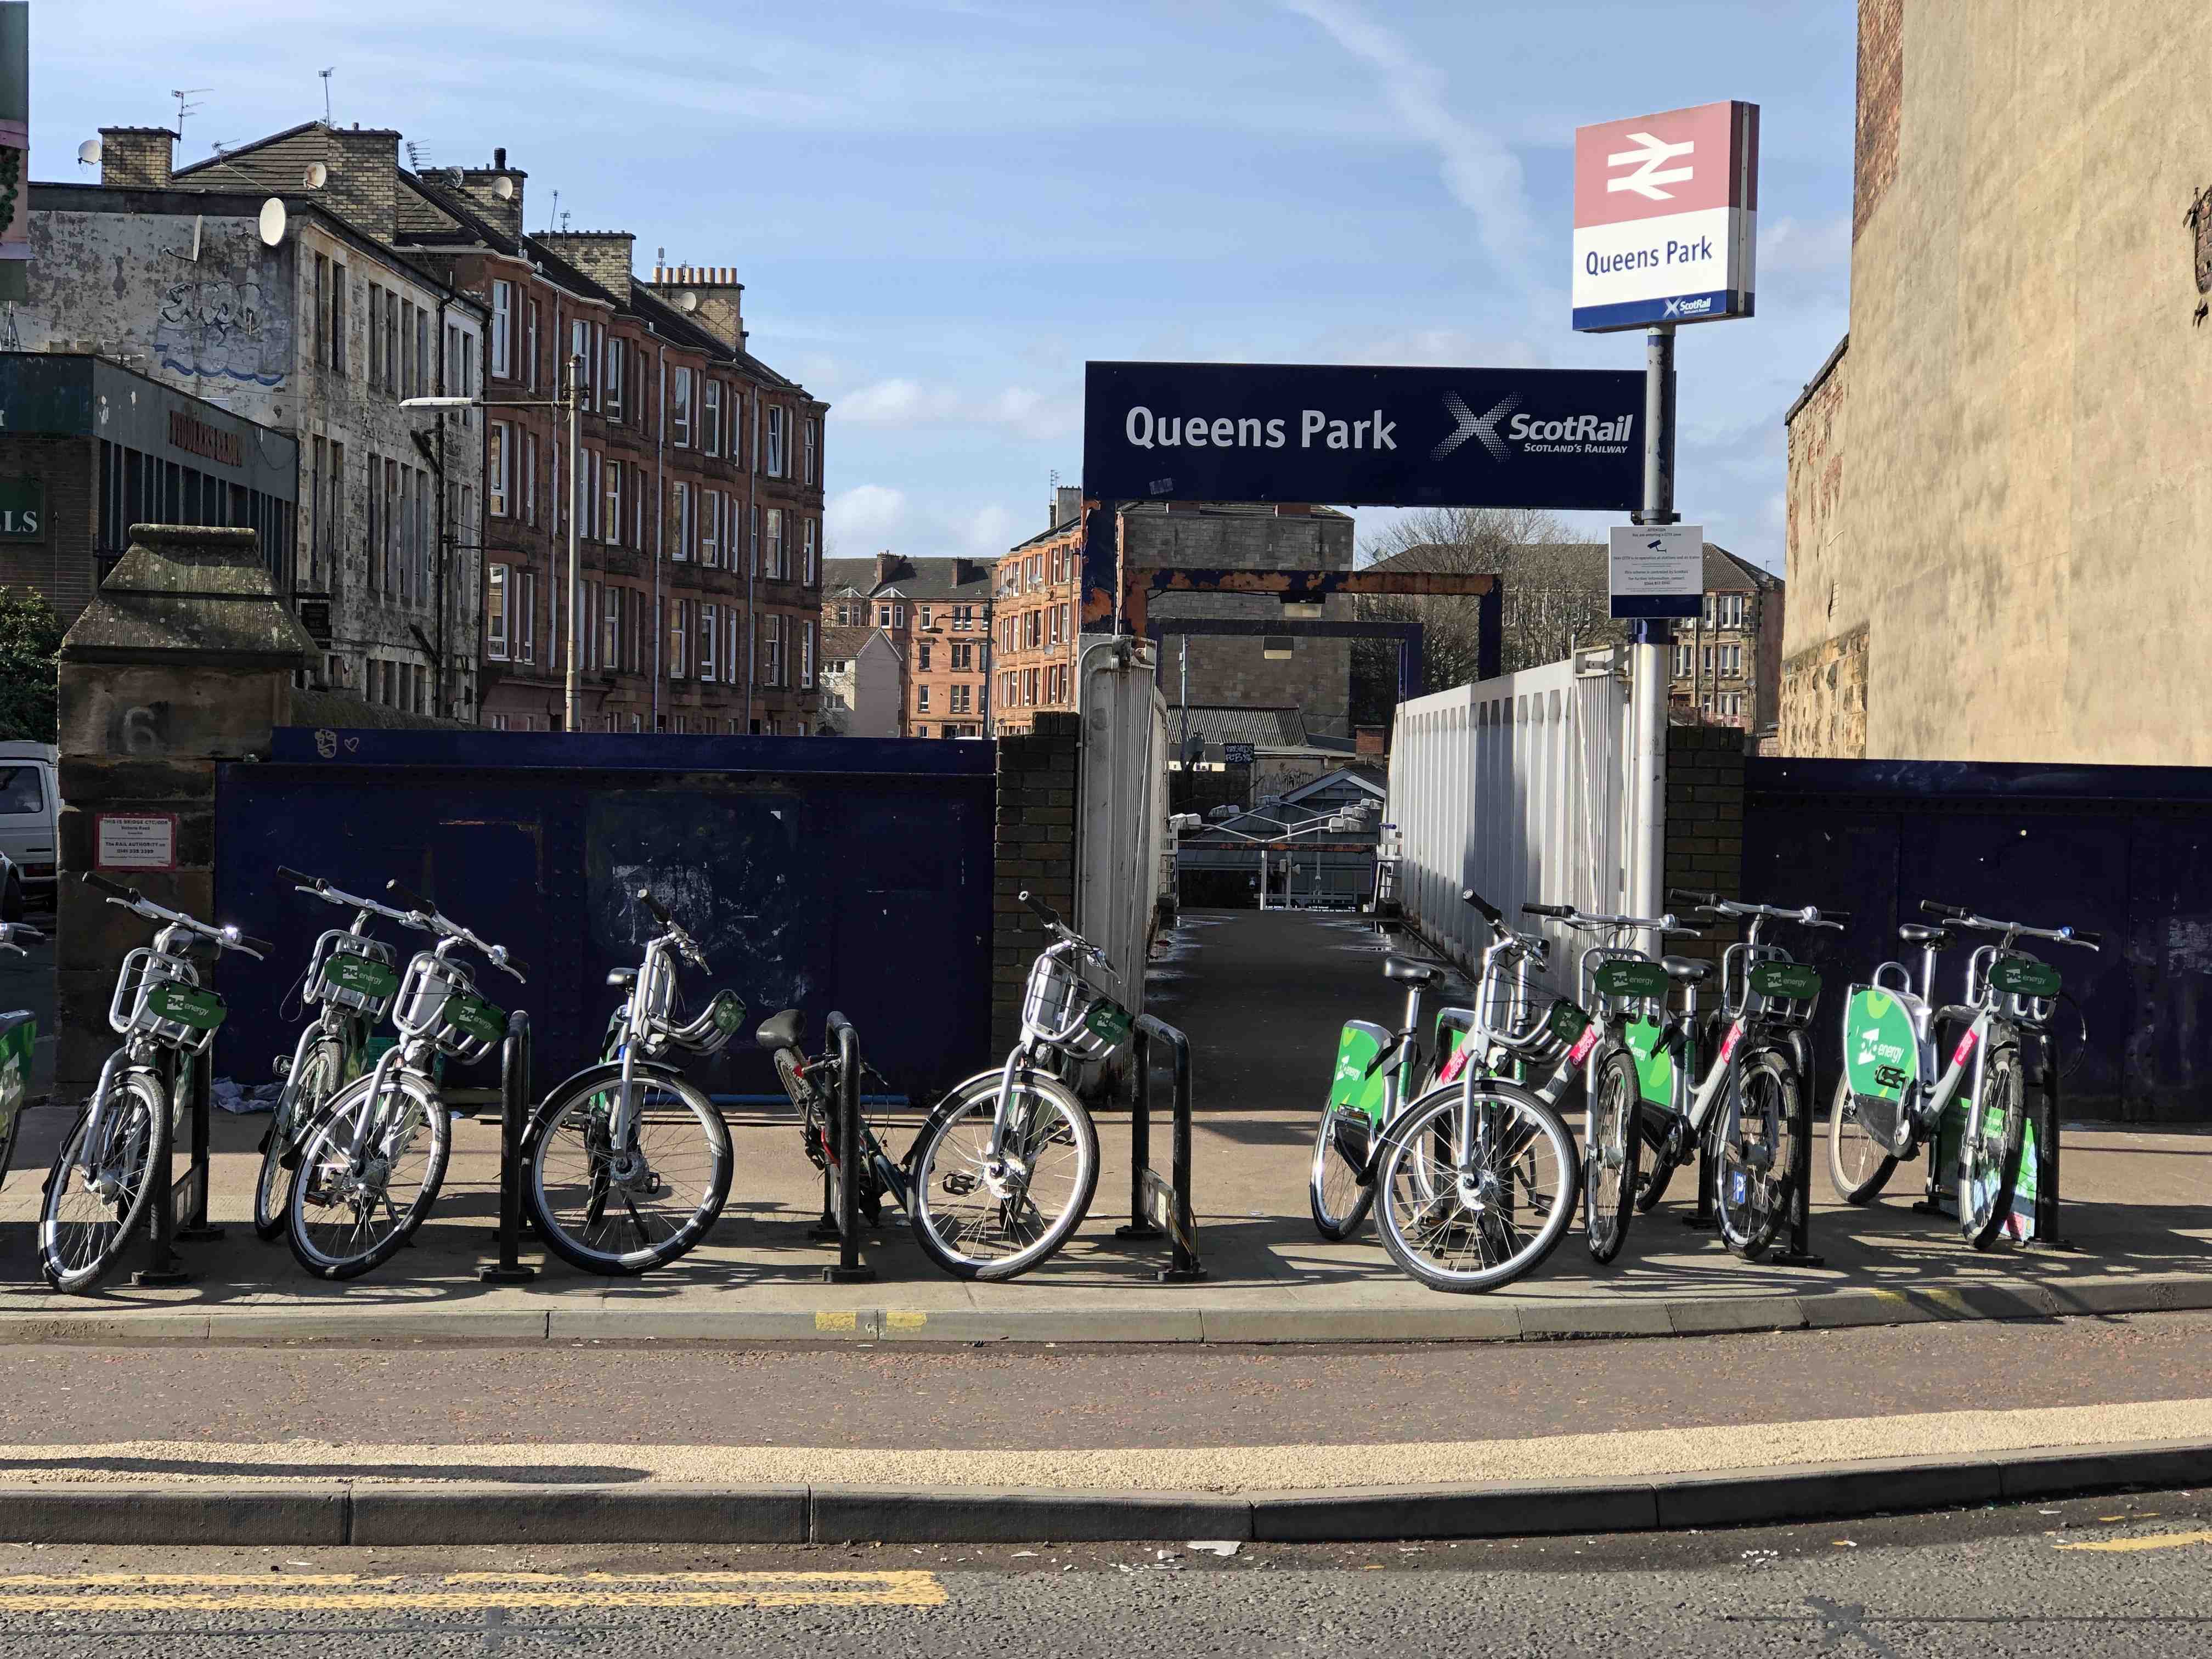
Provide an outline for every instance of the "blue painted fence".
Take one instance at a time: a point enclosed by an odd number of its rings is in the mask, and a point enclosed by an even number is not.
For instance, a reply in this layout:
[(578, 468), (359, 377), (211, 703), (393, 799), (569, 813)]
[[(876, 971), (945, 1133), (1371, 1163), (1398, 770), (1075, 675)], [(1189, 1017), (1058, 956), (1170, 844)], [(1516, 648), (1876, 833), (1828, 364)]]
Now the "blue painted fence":
[[(529, 967), (526, 986), (479, 964), (478, 985), (497, 1004), (532, 1013), (539, 1092), (596, 1054), (616, 994), (603, 983), (611, 967), (635, 964), (652, 926), (633, 896), (646, 886), (700, 939), (714, 974), (686, 970), (684, 990), (694, 1009), (720, 986), (735, 989), (758, 1019), (787, 1006), (807, 1009), (815, 1036), (832, 1006), (855, 1020), (868, 1057), (900, 1090), (924, 1097), (988, 1061), (995, 745), (943, 741), (280, 728), (268, 761), (219, 769), (216, 914), (280, 946), (266, 966), (233, 957), (221, 978), (232, 1012), (220, 1039), (218, 1072), (258, 1083), (297, 1035), (296, 988), (318, 932), (350, 919), (279, 884), (273, 872), (286, 864), (366, 894), (397, 877), (487, 939), (508, 945)], [(690, 1073), (717, 1094), (780, 1095), (771, 1065), (748, 1037)], [(427, 937), (382, 924), (379, 933), (406, 952)]]
[[(2055, 1022), (2068, 1066), (2062, 1099), (2067, 1116), (2169, 1121), (2212, 1121), (2212, 769), (1753, 758), (1746, 763), (1743, 896), (1759, 902), (1850, 908), (1855, 922), (1845, 936), (1781, 928), (1774, 935), (1820, 965), (1828, 978), (1819, 1018), (1820, 1086), (1825, 1097), (1838, 1073), (1842, 988), (1887, 958), (1905, 959), (1894, 932), (1928, 898), (2037, 926), (2073, 926), (2106, 934), (2100, 953), (2030, 941), (2034, 952), (2059, 967), (2087, 1030), (2085, 1046), (2069, 1008)], [(1936, 991), (1947, 1000), (1959, 998), (1966, 951), (1956, 946), (1942, 957)]]

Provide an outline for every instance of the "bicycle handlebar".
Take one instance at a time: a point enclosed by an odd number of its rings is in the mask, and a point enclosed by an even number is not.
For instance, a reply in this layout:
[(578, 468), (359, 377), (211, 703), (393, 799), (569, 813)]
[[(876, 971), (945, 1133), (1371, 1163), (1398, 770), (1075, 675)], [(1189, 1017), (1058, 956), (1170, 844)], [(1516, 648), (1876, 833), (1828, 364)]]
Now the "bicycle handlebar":
[(135, 889), (93, 871), (88, 871), (82, 873), (82, 882), (116, 897), (132, 902), (137, 902), (140, 896)]
[(1523, 914), (1561, 921), (1571, 920), (1575, 915), (1572, 907), (1565, 906), (1525, 903), (1521, 907)]
[(1463, 890), (1461, 896), (1463, 902), (1475, 909), (1494, 927), (1503, 927), (1504, 914), (1471, 887)]
[(331, 904), (371, 913), (403, 924), (409, 924), (411, 912), (391, 908), (375, 900), (343, 891), (325, 879), (285, 866), (278, 866), (276, 875), (299, 890)]
[(486, 957), (492, 965), (509, 973), (520, 981), (526, 981), (526, 965), (501, 945), (487, 942), (439, 911), (434, 903), (392, 878), (386, 881), (387, 889), (412, 908), (403, 919), (404, 924), (471, 945)]
[(234, 927), (218, 927), (155, 902), (134, 889), (90, 871), (82, 872), (82, 881), (108, 894), (106, 902), (128, 909), (145, 919), (181, 927), (196, 935), (209, 939), (225, 950), (239, 950), (262, 960), (274, 947), (269, 942), (243, 935)]
[(685, 929), (676, 922), (671, 912), (646, 889), (641, 888), (636, 890), (636, 899), (645, 906), (668, 938), (684, 957), (703, 971), (708, 969), (708, 963), (699, 946)]
[(1925, 913), (1966, 927), (1979, 931), (2004, 933), (2012, 938), (2028, 937), (2076, 945), (2094, 951), (2102, 949), (2103, 933), (2063, 927), (2055, 929), (2042, 929), (1981, 916), (1965, 908), (1923, 899), (1920, 908)]
[(1852, 919), (1850, 911), (1823, 910), (1813, 906), (1788, 908), (1723, 899), (1718, 893), (1671, 888), (1667, 891), (1669, 901), (1690, 903), (1698, 913), (1715, 919), (1761, 916), (1814, 927), (1830, 927), (1840, 931)]

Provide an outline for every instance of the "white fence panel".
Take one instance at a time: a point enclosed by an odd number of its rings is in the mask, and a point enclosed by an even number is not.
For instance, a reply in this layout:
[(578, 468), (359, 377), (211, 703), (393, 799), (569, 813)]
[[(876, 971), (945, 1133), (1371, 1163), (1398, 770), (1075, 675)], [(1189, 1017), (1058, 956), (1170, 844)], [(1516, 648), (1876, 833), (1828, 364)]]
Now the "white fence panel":
[[(1459, 896), (1471, 886), (1528, 931), (1537, 924), (1518, 914), (1523, 902), (1565, 903), (1590, 911), (1619, 912), (1626, 893), (1622, 814), (1626, 781), (1626, 690), (1612, 674), (1578, 678), (1570, 660), (1425, 696), (1398, 705), (1391, 756), (1389, 815), (1401, 837), (1399, 891), (1405, 914), (1419, 932), (1471, 967), (1490, 939), (1487, 927)], [(1568, 943), (1565, 932), (1546, 922), (1557, 947)], [(1555, 947), (1554, 963), (1572, 959)]]
[(1146, 972), (1166, 853), (1166, 705), (1156, 684), (1156, 649), (1151, 642), (1121, 635), (1085, 643), (1079, 667), (1078, 706), (1083, 729), (1077, 812), (1076, 928), (1107, 954), (1114, 971), (1098, 975), (1132, 1012), (1143, 1012)]

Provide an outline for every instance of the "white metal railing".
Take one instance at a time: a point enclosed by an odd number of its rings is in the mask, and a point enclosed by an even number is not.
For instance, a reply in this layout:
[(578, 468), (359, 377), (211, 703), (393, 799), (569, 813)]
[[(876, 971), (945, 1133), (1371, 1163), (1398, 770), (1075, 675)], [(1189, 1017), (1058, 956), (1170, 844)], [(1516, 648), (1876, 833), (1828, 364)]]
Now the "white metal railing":
[[(1386, 823), (1396, 826), (1398, 896), (1406, 916), (1421, 933), (1471, 967), (1489, 939), (1487, 928), (1459, 896), (1470, 885), (1530, 931), (1538, 925), (1518, 913), (1522, 902), (1567, 903), (1589, 911), (1618, 912), (1626, 893), (1623, 817), (1628, 751), (1626, 688), (1610, 672), (1578, 677), (1571, 659), (1400, 703), (1396, 711)], [(1571, 962), (1567, 935), (1545, 922), (1555, 940), (1554, 964)]]

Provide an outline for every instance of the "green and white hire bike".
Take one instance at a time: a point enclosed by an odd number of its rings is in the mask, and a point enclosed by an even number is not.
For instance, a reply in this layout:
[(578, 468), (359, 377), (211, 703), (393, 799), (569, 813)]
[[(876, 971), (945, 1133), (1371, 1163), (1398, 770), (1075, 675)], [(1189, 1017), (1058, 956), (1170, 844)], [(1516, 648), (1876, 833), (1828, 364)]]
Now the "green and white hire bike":
[[(1830, 1176), (1844, 1202), (1862, 1206), (1880, 1194), (1899, 1161), (1949, 1138), (1944, 1115), (1954, 1101), (1964, 1100), (1954, 1171), (1958, 1218), (1964, 1238), (1976, 1249), (1986, 1249), (1998, 1238), (2010, 1213), (2023, 1159), (2026, 1116), (2022, 1037), (2044, 1038), (2043, 1064), (2051, 1063), (2045, 1031), (2063, 987), (2058, 969), (2017, 947), (2024, 937), (2098, 950), (2101, 935), (2066, 927), (2046, 930), (1984, 917), (1957, 907), (1924, 901), (1921, 909), (1947, 924), (1900, 926), (1899, 940), (1921, 951), (1922, 969), (1917, 991), (1909, 969), (1894, 960), (1880, 964), (1870, 985), (1852, 985), (1844, 1015), (1844, 1065), (1830, 1114)], [(1953, 928), (1997, 934), (1996, 943), (1978, 945), (1967, 961), (1962, 1003), (1937, 1008), (1932, 1000), (1937, 954), (1954, 942)], [(1939, 1073), (1936, 1031), (1945, 1024), (1965, 1027)], [(1931, 1194), (1939, 1174), (1931, 1162)]]

